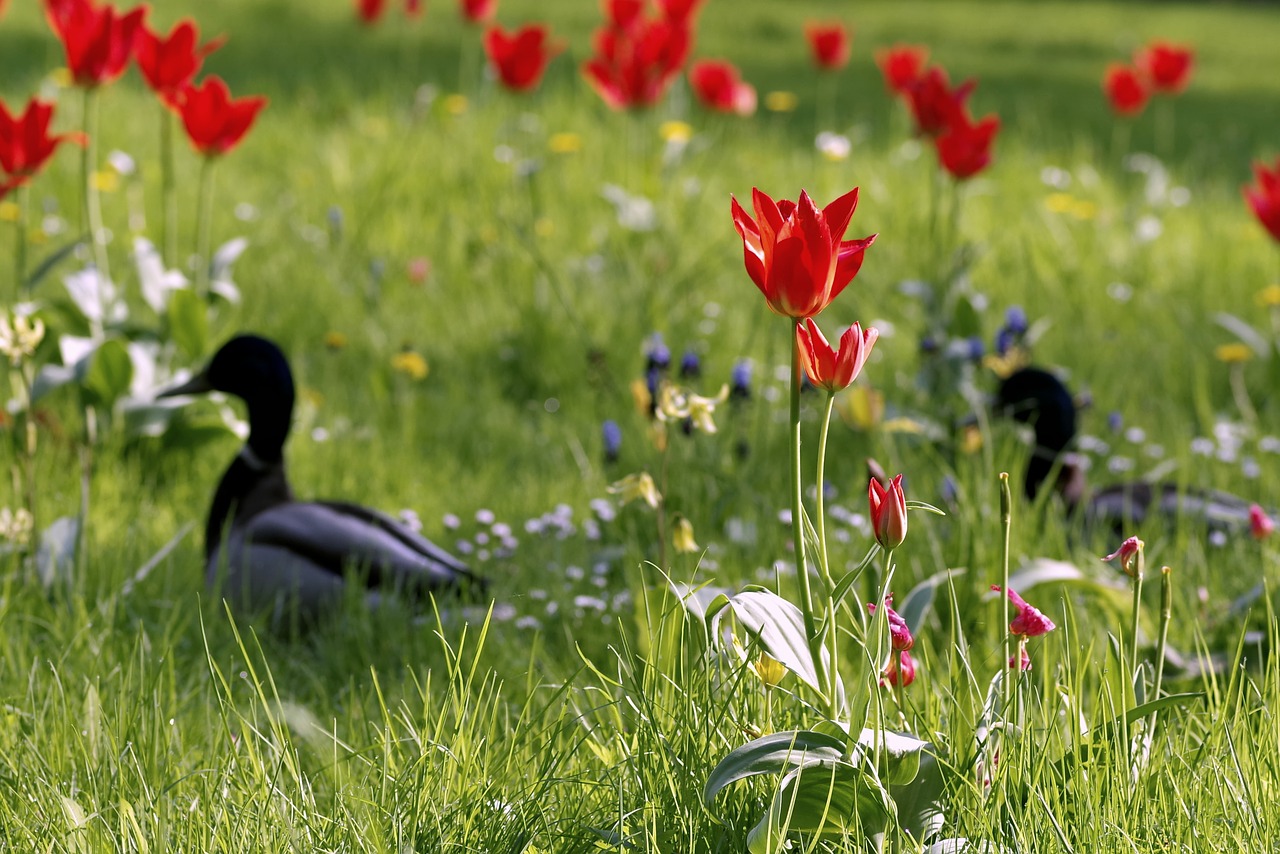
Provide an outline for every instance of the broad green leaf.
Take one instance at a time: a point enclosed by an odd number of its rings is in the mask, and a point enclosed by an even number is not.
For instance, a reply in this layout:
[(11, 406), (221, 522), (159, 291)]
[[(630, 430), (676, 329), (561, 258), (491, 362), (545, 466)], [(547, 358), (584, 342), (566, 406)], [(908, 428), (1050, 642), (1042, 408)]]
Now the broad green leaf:
[[(880, 750), (884, 762), (881, 772), (886, 782), (893, 785), (904, 785), (911, 782), (915, 778), (919, 768), (921, 754), (931, 748), (931, 744), (910, 734), (883, 730), (878, 733)], [(859, 746), (868, 752), (874, 749), (877, 739), (877, 730), (864, 728), (859, 735), (858, 742)]]
[[(733, 596), (730, 600), (731, 609), (739, 621), (762, 645), (769, 654), (784, 665), (815, 692), (822, 694), (821, 680), (811, 654), (802, 613), (798, 607), (787, 600), (771, 592), (762, 590), (748, 590)], [(824, 649), (822, 667), (828, 666)]]
[(882, 833), (893, 813), (885, 793), (876, 782), (860, 769), (845, 761), (823, 761), (798, 767), (784, 777), (766, 813), (748, 835), (748, 850), (753, 854), (775, 854), (782, 849), (787, 832), (827, 835), (859, 830), (867, 837)]
[(117, 339), (108, 339), (100, 344), (90, 358), (83, 382), (84, 387), (100, 406), (109, 407), (122, 395), (128, 391), (133, 376), (133, 365), (125, 344)]
[(182, 289), (172, 291), (169, 297), (167, 315), (171, 337), (185, 356), (194, 360), (204, 356), (208, 345), (208, 326), (207, 311), (204, 302), (193, 290)]
[(1134, 723), (1162, 710), (1196, 702), (1203, 701), (1206, 697), (1205, 692), (1187, 692), (1169, 695), (1139, 704), (1120, 714), (1098, 727), (1103, 732), (1127, 731)]
[(670, 588), (683, 605), (686, 611), (704, 625), (709, 625), (710, 621), (729, 603), (729, 589), (709, 585), (693, 586), (680, 582), (668, 581)]
[(837, 761), (846, 754), (846, 739), (834, 735), (810, 731), (790, 731), (770, 734), (738, 747), (723, 758), (710, 775), (704, 789), (704, 800), (709, 806), (721, 789), (730, 784), (754, 775), (789, 771), (808, 761), (824, 760)]
[(54, 365), (47, 364), (41, 366), (34, 380), (31, 391), (31, 402), (37, 402), (60, 387), (76, 382), (77, 377), (74, 366)]
[(906, 622), (913, 635), (919, 632), (935, 598), (937, 589), (954, 577), (965, 574), (965, 569), (949, 569), (935, 574), (923, 580), (914, 587), (895, 609)]

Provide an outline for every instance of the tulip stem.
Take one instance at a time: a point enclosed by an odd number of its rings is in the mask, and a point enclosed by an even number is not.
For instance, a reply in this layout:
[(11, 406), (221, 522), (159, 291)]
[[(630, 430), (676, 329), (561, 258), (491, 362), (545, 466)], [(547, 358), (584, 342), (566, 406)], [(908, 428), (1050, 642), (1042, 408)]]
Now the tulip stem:
[(177, 207), (173, 151), (173, 117), (166, 105), (161, 106), (161, 166), (162, 188), (162, 241), (164, 260), (167, 267), (171, 268), (178, 267), (177, 228)]
[(818, 542), (818, 566), (826, 589), (824, 623), (827, 627), (830, 675), (827, 686), (831, 696), (831, 709), (838, 712), (838, 699), (835, 687), (838, 676), (838, 633), (835, 628), (836, 605), (832, 597), (835, 588), (829, 566), (825, 525), (825, 461), (829, 430), (835, 394), (829, 390), (826, 401), (817, 453), (816, 492), (816, 527)]
[[(1004, 655), (1001, 667), (1009, 667), (1013, 660), (1012, 635), (1009, 628), (1011, 622), (1009, 612), (1010, 607), (1009, 586), (1012, 516), (1012, 497), (1008, 472), (1001, 472), (999, 476), (1000, 486), (1000, 504), (1002, 529), (1001, 566), (1001, 606), (1002, 620), (1001, 625), (1004, 641)], [(1007, 677), (1004, 681), (1004, 707), (1007, 714), (1012, 711), (1014, 680)], [(1017, 668), (1016, 676), (1021, 677), (1021, 660), (1020, 656), (1015, 663)]]
[(800, 396), (801, 388), (801, 367), (799, 345), (792, 320), (791, 337), (792, 361), (790, 399), (790, 429), (791, 455), (790, 464), (792, 515), (793, 551), (801, 597), (801, 606), (809, 648), (815, 669), (824, 685), (829, 716), (834, 720), (836, 699), (830, 687), (835, 681), (822, 665), (822, 644), (817, 629), (814, 613), (812, 592), (805, 559), (803, 494), (801, 464)]
[[(1140, 615), (1141, 598), (1144, 576), (1144, 561), (1143, 550), (1139, 548), (1134, 558), (1133, 589), (1130, 628), (1131, 637), (1129, 669), (1130, 676), (1134, 679), (1133, 687), (1136, 692), (1136, 682), (1139, 672), (1139, 636), (1138, 632)], [(1137, 703), (1136, 693), (1133, 700)]]
[(197, 267), (195, 271), (196, 293), (207, 299), (209, 290), (211, 258), (211, 223), (213, 212), (213, 176), (216, 158), (208, 155), (202, 165), (200, 178), (196, 260)]
[[(82, 152), (82, 177), (85, 193), (84, 213), (89, 231), (90, 242), (94, 256), (94, 263), (103, 280), (109, 281), (110, 276), (102, 222), (100, 196), (94, 178), (94, 169), (96, 165), (97, 137), (99, 113), (96, 87), (89, 86), (84, 88), (83, 109), (83, 121), (86, 139)], [(95, 330), (99, 335), (102, 330)]]

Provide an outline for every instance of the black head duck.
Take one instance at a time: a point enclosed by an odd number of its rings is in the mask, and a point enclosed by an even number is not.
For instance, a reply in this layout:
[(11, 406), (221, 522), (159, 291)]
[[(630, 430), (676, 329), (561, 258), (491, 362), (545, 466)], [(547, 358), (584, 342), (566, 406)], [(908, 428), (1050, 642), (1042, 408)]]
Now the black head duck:
[(460, 560), (393, 518), (372, 509), (341, 501), (296, 501), (289, 485), (282, 452), (290, 429), (295, 392), (289, 364), (279, 347), (265, 338), (244, 334), (225, 343), (203, 371), (186, 383), (161, 393), (166, 397), (220, 391), (244, 400), (248, 413), (250, 436), (223, 476), (213, 497), (205, 530), (206, 581), (221, 592), (236, 610), (251, 613), (271, 612), (274, 622), (290, 621), (305, 626), (350, 595), (349, 585), (362, 584), (361, 594), (371, 606), (391, 592), (413, 600), (437, 591), (483, 585)]

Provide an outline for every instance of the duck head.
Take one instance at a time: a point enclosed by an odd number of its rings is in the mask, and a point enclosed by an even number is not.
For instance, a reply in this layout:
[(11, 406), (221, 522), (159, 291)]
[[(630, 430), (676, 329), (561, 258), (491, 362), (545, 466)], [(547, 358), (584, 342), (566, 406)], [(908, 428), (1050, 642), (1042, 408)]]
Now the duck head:
[[(1033, 499), (1061, 456), (1069, 447), (1076, 434), (1077, 426), (1077, 404), (1061, 380), (1048, 371), (1035, 368), (1025, 368), (1014, 373), (1004, 380), (997, 393), (994, 407), (996, 412), (1033, 427), (1036, 446), (1027, 469), (1023, 492), (1027, 498)], [(1071, 484), (1080, 476), (1074, 467), (1063, 466), (1059, 485), (1066, 492), (1083, 491)], [(1066, 494), (1069, 504), (1077, 501), (1081, 495)]]
[(186, 383), (162, 392), (158, 397), (189, 395), (218, 391), (238, 397), (244, 401), (248, 410), (251, 434), (246, 444), (258, 458), (268, 463), (281, 460), (283, 445), (288, 435), (295, 395), (293, 379), (287, 360), (277, 344), (259, 336), (243, 335), (231, 339), (220, 348), (206, 367)]

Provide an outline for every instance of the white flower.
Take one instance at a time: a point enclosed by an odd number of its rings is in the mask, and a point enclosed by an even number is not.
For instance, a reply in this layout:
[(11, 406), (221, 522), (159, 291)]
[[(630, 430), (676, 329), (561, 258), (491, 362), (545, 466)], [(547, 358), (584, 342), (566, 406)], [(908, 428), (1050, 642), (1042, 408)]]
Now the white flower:
[(0, 313), (0, 353), (8, 357), (12, 365), (16, 367), (24, 360), (34, 355), (36, 349), (44, 337), (45, 327), (40, 319), (14, 313), (11, 321), (8, 312)]

